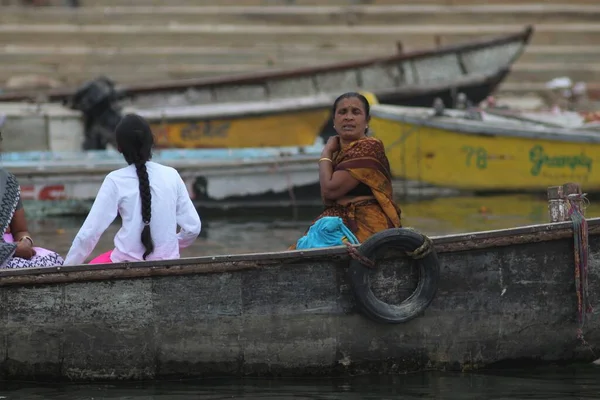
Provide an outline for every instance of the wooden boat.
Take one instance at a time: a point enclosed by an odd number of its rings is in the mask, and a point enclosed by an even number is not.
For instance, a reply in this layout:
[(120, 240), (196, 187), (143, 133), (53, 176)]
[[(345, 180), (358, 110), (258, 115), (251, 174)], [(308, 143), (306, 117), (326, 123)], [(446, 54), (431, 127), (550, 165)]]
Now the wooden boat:
[[(523, 31), (490, 39), (432, 49), (341, 63), (273, 72), (257, 72), (252, 74), (124, 85), (118, 88), (109, 79), (103, 78), (90, 82), (77, 89), (53, 89), (43, 95), (50, 101), (64, 101), (85, 112), (88, 118), (100, 118), (118, 103), (143, 108), (170, 105), (176, 106), (237, 101), (264, 101), (269, 99), (303, 97), (324, 93), (337, 95), (342, 92), (351, 90), (372, 92), (379, 98), (381, 103), (410, 106), (431, 106), (435, 98), (440, 97), (447, 104), (453, 104), (457, 93), (464, 92), (471, 101), (478, 103), (487, 97), (509, 73), (511, 66), (522, 53), (532, 34), (533, 28), (529, 25)], [(40, 97), (38, 92), (0, 93), (0, 101), (15, 101)], [(321, 132), (324, 137), (333, 133), (331, 124), (325, 124)]]
[(328, 119), (333, 98), (324, 94), (302, 98), (282, 99), (271, 101), (227, 103), (145, 109), (127, 107), (121, 110), (112, 109), (101, 118), (89, 120), (83, 113), (55, 103), (32, 104), (23, 102), (15, 103), (0, 103), (0, 116), (4, 116), (4, 124), (0, 123), (5, 140), (6, 151), (75, 151), (83, 149), (103, 149), (108, 143), (115, 147), (114, 128), (124, 113), (135, 112), (145, 117), (152, 126), (158, 148), (240, 148), (308, 146), (320, 141), (319, 132)]
[[(302, 205), (303, 197), (295, 192), (318, 187), (318, 176), (316, 164), (323, 145), (298, 147), (231, 149), (171, 149), (155, 151), (153, 157), (154, 161), (177, 168), (187, 186), (191, 197), (198, 207), (218, 209), (241, 207), (262, 207)], [(45, 215), (62, 214), (87, 214), (106, 173), (127, 165), (120, 154), (114, 150), (95, 151), (63, 152), (19, 152), (2, 154), (2, 166), (16, 176), (21, 186), (21, 195), (28, 207), (43, 208)], [(320, 201), (318, 191), (311, 204)]]
[[(575, 287), (574, 236), (573, 222), (560, 222), (493, 231), (434, 237), (429, 241), (418, 232), (397, 228), (379, 233), (359, 246), (194, 258), (157, 262), (70, 266), (22, 270), (1, 270), (3, 334), (0, 369), (6, 379), (131, 380), (210, 376), (347, 375), (362, 373), (398, 373), (426, 369), (462, 370), (533, 363), (593, 361), (600, 352), (600, 321), (585, 314), (586, 303), (598, 307), (600, 268), (600, 218), (586, 221), (589, 244), (588, 273), (580, 276), (587, 286), (581, 315)], [(377, 251), (377, 261), (373, 267), (364, 266)]]
[(543, 191), (552, 182), (560, 179), (584, 183), (589, 191), (600, 191), (600, 172), (594, 166), (599, 162), (600, 136), (598, 131), (550, 126), (544, 122), (495, 114), (487, 110), (479, 111), (444, 110), (444, 116), (437, 116), (433, 108), (414, 108), (383, 105), (373, 105), (372, 118), (369, 124), (374, 136), (380, 138), (385, 144), (393, 175), (397, 178), (416, 180), (429, 184), (478, 192), (519, 191)]

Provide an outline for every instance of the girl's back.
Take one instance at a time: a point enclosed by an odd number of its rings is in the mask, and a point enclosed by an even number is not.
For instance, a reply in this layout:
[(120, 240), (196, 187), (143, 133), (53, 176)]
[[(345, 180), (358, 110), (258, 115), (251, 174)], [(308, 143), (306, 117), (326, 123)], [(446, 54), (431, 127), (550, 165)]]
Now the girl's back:
[[(102, 234), (119, 214), (122, 219), (122, 226), (115, 237), (115, 249), (99, 257), (91, 262), (113, 262), (170, 259), (179, 258), (179, 249), (190, 245), (199, 234), (201, 227), (200, 219), (191, 201), (185, 184), (175, 169), (149, 161), (154, 143), (153, 136), (149, 126), (144, 119), (134, 114), (127, 114), (116, 127), (117, 146), (130, 166), (109, 173), (100, 188), (88, 217), (77, 235), (65, 260), (65, 265), (82, 264), (93, 250)], [(177, 234), (177, 224), (181, 229)]]
[[(182, 235), (189, 234), (192, 241), (198, 236), (200, 227), (200, 220), (196, 211), (192, 204), (186, 187), (179, 174), (174, 168), (151, 162), (147, 162), (146, 167), (149, 179), (151, 198), (151, 210), (150, 229), (155, 250), (147, 256), (147, 260), (173, 259), (180, 257), (177, 224), (183, 228)], [(141, 260), (145, 249), (140, 240), (131, 240), (140, 238), (144, 224), (142, 218), (142, 204), (135, 165), (131, 165), (108, 174), (107, 179), (111, 180), (117, 190), (115, 194), (119, 214), (122, 220), (122, 225), (115, 237), (115, 249), (112, 254), (112, 262), (130, 261), (136, 259)]]

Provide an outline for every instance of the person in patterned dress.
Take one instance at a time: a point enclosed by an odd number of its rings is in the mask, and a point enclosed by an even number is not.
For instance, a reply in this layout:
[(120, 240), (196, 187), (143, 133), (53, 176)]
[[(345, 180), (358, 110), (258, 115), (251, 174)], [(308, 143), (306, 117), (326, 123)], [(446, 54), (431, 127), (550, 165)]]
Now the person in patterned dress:
[[(58, 253), (39, 247), (34, 247), (34, 242), (28, 230), (24, 209), (20, 196), (20, 187), (15, 176), (0, 167), (0, 227), (4, 233), (0, 240), (0, 269), (30, 268), (59, 266), (63, 264), (64, 260)], [(0, 133), (0, 141), (2, 140)]]
[[(383, 143), (379, 139), (367, 136), (370, 117), (370, 106), (367, 99), (359, 93), (349, 92), (337, 97), (333, 107), (334, 125), (337, 135), (329, 138), (322, 152), (319, 162), (319, 177), (322, 197), (325, 208), (312, 224), (324, 217), (339, 217), (361, 243), (375, 233), (391, 228), (401, 228), (401, 210), (394, 201), (391, 172)], [(290, 246), (290, 250), (296, 249), (297, 244)]]

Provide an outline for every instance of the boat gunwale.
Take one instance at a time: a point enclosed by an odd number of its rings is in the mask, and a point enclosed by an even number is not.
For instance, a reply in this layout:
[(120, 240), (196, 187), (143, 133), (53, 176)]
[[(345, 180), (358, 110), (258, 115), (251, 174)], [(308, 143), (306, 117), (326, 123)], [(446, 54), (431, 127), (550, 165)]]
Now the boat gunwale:
[[(372, 65), (395, 63), (413, 59), (442, 56), (452, 53), (460, 53), (479, 50), (512, 42), (522, 42), (522, 48), (504, 65), (499, 67), (499, 69), (505, 68), (510, 65), (521, 55), (530, 39), (534, 30), (533, 25), (527, 25), (519, 32), (511, 33), (495, 37), (440, 47), (414, 51), (386, 56), (380, 56), (322, 65), (272, 71), (262, 71), (245, 74), (226, 75), (214, 77), (183, 79), (154, 82), (150, 84), (145, 83), (120, 85), (116, 88), (119, 92), (129, 96), (151, 92), (161, 92), (185, 89), (202, 86), (209, 87), (227, 85), (262, 83), (271, 80), (277, 80), (302, 77), (313, 74), (333, 72), (349, 69), (356, 69)], [(55, 100), (68, 98), (76, 92), (77, 88), (59, 88), (42, 92), (51, 99)], [(0, 101), (20, 100), (37, 96), (40, 91), (30, 91), (0, 94)]]
[[(0, 270), (0, 286), (43, 284), (49, 284), (126, 279), (220, 273), (229, 273), (243, 270), (267, 268), (284, 264), (289, 266), (321, 261), (330, 262), (346, 262), (350, 260), (348, 249), (343, 246), (315, 249), (194, 257), (156, 261), (131, 262), (110, 264), (89, 264), (40, 268), (14, 269)], [(437, 253), (456, 253), (527, 244), (570, 238), (573, 234), (572, 221), (532, 225), (496, 230), (436, 236), (431, 237)], [(587, 219), (588, 225), (588, 233), (591, 237), (600, 235), (600, 218)]]
[[(278, 156), (273, 156), (266, 159), (251, 159), (217, 160), (214, 162), (198, 159), (181, 159), (151, 160), (164, 165), (174, 168), (181, 172), (189, 169), (208, 168), (219, 169), (223, 168), (277, 166), (279, 168), (294, 165), (312, 164), (316, 162), (320, 153), (314, 153), (305, 154), (297, 154)], [(111, 160), (107, 162), (98, 162), (89, 160), (85, 160), (80, 163), (76, 163), (72, 160), (65, 160), (64, 162), (48, 163), (43, 163), (43, 159), (37, 161), (31, 161), (31, 165), (27, 166), (18, 165), (9, 162), (3, 162), (3, 168), (17, 176), (25, 174), (26, 175), (44, 176), (58, 174), (66, 175), (95, 174), (105, 174), (121, 168), (127, 167), (126, 161)]]
[[(538, 140), (540, 139), (564, 142), (593, 143), (600, 143), (600, 135), (597, 131), (544, 126), (541, 122), (538, 129), (531, 126), (515, 126), (507, 128), (500, 126), (493, 126), (485, 121), (469, 120), (450, 117), (444, 117), (405, 115), (401, 114), (406, 107), (384, 104), (374, 104), (371, 109), (371, 117), (377, 119), (385, 119), (408, 124), (439, 129), (453, 133), (480, 136), (489, 136), (493, 137), (504, 136)], [(420, 107), (424, 110), (431, 110), (426, 108)], [(534, 125), (535, 121), (529, 124)]]
[[(189, 113), (173, 114), (169, 112), (179, 107), (175, 106), (165, 107), (165, 110), (158, 107), (149, 108), (127, 107), (126, 111), (136, 112), (142, 116), (150, 122), (160, 121), (166, 119), (166, 123), (177, 122), (194, 121), (200, 119), (210, 119), (225, 118), (235, 120), (250, 118), (256, 118), (272, 116), (277, 116), (283, 114), (294, 114), (325, 110), (329, 111), (335, 99), (335, 96), (318, 95), (313, 96), (304, 96), (301, 98), (274, 98), (267, 101), (224, 103), (212, 103), (181, 106), (181, 108), (189, 109)], [(259, 108), (248, 107), (254, 104), (258, 104)], [(282, 101), (287, 104), (282, 105), (274, 104)], [(211, 108), (221, 108), (221, 110), (211, 110)], [(306, 103), (303, 101), (315, 101), (312, 103)], [(224, 110), (228, 106), (232, 108), (228, 110)]]

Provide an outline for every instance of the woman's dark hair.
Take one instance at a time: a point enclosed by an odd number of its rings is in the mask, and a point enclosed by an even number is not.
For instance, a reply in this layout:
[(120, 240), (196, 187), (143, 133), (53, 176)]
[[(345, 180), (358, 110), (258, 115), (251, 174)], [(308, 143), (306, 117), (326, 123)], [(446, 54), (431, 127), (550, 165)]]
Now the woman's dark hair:
[(360, 100), (364, 107), (364, 109), (367, 119), (370, 115), (370, 105), (366, 97), (359, 93), (355, 92), (348, 92), (341, 95), (334, 101), (333, 107), (333, 111), (334, 115), (336, 113), (339, 102), (344, 99), (357, 98)]
[(134, 164), (136, 169), (139, 182), (139, 189), (141, 200), (141, 212), (144, 225), (141, 235), (141, 241), (145, 248), (143, 259), (145, 260), (148, 255), (153, 252), (154, 248), (150, 227), (151, 213), (151, 201), (152, 201), (148, 174), (146, 166), (146, 162), (150, 160), (154, 143), (154, 138), (149, 124), (141, 116), (134, 114), (127, 114), (121, 120), (115, 129), (116, 139), (117, 146), (128, 164)]
[[(341, 95), (334, 101), (333, 108), (333, 115), (336, 115), (338, 105), (341, 100), (346, 99), (354, 98), (358, 98), (363, 105), (367, 121), (369, 120), (370, 116), (370, 105), (366, 97), (360, 93), (354, 92), (348, 92)], [(368, 127), (365, 131), (365, 135), (368, 131)]]

